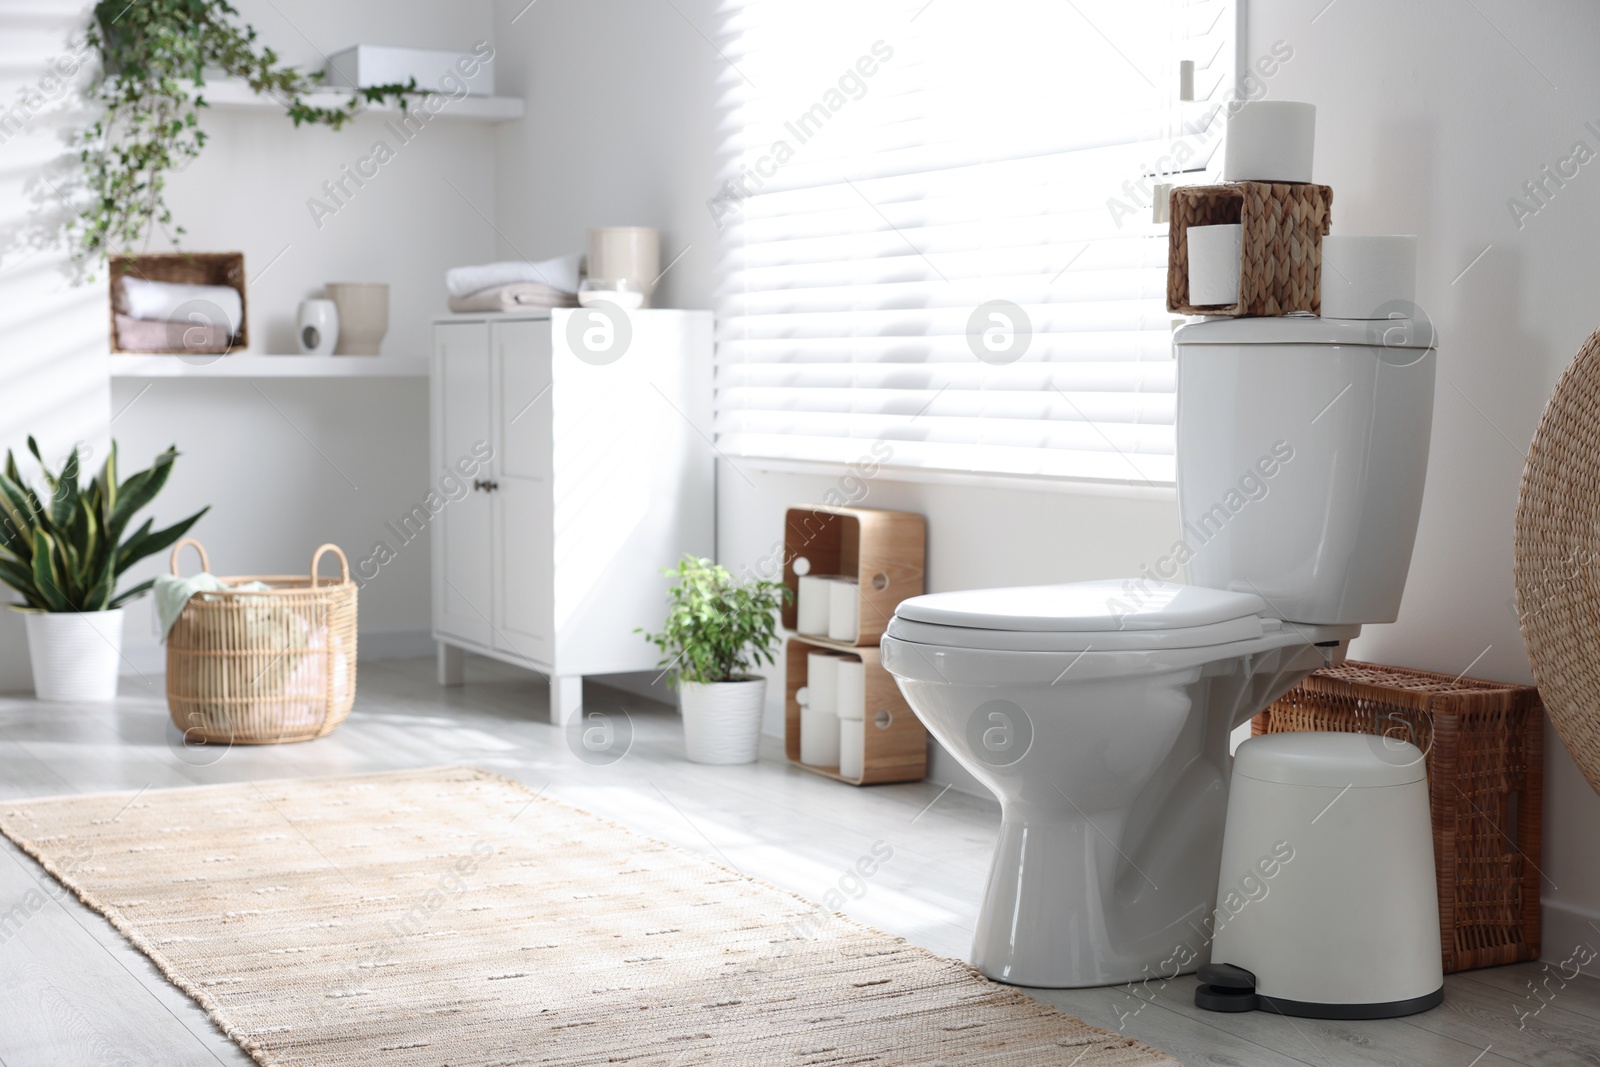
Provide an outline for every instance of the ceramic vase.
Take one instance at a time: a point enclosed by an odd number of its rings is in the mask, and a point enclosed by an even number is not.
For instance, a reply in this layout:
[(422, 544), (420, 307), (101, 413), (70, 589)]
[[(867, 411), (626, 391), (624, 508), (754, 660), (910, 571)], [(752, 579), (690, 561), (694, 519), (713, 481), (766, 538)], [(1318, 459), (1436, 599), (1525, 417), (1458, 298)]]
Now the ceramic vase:
[(328, 283), (325, 287), (328, 296), (336, 306), (339, 328), (334, 355), (378, 355), (388, 326), (389, 286), (382, 283)]
[(301, 354), (323, 356), (333, 354), (339, 338), (339, 318), (337, 305), (331, 299), (313, 299), (304, 301), (300, 304), (297, 320), (296, 340)]

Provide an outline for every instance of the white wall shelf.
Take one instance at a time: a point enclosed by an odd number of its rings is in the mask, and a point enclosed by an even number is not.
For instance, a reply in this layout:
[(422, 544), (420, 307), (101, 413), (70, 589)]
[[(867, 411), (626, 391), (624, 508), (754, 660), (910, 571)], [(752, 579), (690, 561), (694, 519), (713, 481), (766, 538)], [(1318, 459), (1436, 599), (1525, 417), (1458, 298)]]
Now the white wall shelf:
[[(505, 97), (468, 96), (454, 101), (447, 101), (434, 117), (492, 123), (506, 122), (523, 118), (525, 104), (521, 98)], [(257, 96), (245, 82), (237, 79), (222, 79), (207, 83), (201, 95), (215, 110), (284, 110), (283, 105), (269, 96)], [(328, 89), (309, 94), (308, 101), (315, 105), (336, 106), (349, 102), (351, 90)], [(398, 114), (399, 108), (390, 102), (369, 105), (368, 110), (375, 114)], [(411, 106), (415, 108), (422, 106), (420, 96)]]
[(138, 380), (181, 378), (209, 379), (288, 378), (427, 378), (428, 362), (425, 358), (386, 356), (379, 357), (231, 354), (217, 357), (211, 362), (198, 362), (197, 358), (172, 355), (110, 355), (111, 379)]

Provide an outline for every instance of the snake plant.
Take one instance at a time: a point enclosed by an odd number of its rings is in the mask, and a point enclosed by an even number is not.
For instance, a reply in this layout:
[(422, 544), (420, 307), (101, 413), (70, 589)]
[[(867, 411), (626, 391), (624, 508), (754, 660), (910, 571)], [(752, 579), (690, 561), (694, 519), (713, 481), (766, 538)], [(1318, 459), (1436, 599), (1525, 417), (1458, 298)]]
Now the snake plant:
[(28, 448), (41, 467), (47, 492), (41, 497), (22, 480), (10, 449), (0, 481), (0, 580), (23, 596), (25, 610), (52, 612), (100, 611), (118, 608), (149, 590), (155, 583), (148, 581), (116, 594), (116, 581), (132, 564), (176, 543), (209, 508), (162, 530), (152, 530), (153, 520), (148, 518), (130, 535), (123, 537), (134, 515), (150, 503), (166, 483), (177, 453), (173, 446), (157, 456), (152, 466), (119, 482), (115, 441), (99, 475), (86, 485), (79, 483), (79, 451), (74, 449), (57, 475), (44, 465), (36, 440), (29, 436)]

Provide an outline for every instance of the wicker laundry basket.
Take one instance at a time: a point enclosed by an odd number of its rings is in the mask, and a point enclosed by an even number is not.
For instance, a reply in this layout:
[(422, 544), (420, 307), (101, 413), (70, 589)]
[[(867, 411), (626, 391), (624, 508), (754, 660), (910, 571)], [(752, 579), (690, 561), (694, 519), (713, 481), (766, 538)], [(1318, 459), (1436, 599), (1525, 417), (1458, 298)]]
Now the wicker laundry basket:
[[(169, 713), (187, 742), (214, 744), (265, 744), (308, 740), (329, 734), (348, 716), (356, 693), (357, 587), (350, 579), (347, 559), (337, 546), (325, 543), (315, 551), (308, 576), (244, 576), (223, 578), (228, 584), (261, 581), (269, 590), (205, 592), (192, 596), (167, 635), (166, 683)], [(198, 541), (185, 539), (172, 548), (171, 572), (178, 575), (180, 550), (192, 545), (199, 554), (203, 570), (210, 571), (208, 556)], [(317, 570), (324, 554), (336, 555), (342, 570), (338, 580), (318, 579)]]

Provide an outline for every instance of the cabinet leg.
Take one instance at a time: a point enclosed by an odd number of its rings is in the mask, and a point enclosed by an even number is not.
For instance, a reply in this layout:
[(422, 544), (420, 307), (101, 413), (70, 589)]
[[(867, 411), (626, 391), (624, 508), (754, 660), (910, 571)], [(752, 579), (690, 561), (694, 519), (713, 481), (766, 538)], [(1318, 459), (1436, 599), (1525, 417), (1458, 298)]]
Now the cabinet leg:
[(451, 687), (465, 685), (465, 651), (459, 647), (443, 642), (437, 642), (437, 682), (442, 687)]
[(557, 725), (565, 725), (579, 714), (582, 702), (582, 676), (571, 675), (565, 676), (552, 675), (550, 679), (550, 721)]

